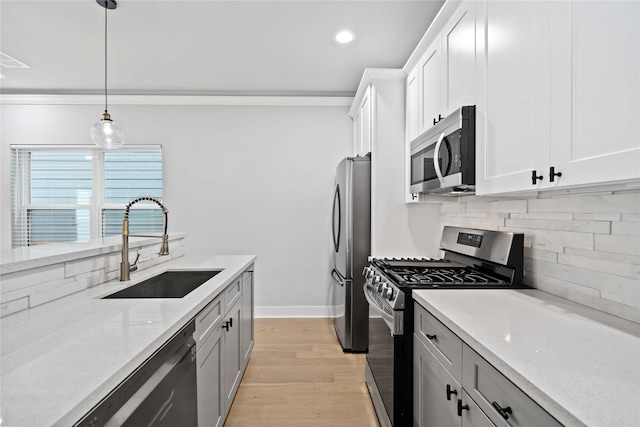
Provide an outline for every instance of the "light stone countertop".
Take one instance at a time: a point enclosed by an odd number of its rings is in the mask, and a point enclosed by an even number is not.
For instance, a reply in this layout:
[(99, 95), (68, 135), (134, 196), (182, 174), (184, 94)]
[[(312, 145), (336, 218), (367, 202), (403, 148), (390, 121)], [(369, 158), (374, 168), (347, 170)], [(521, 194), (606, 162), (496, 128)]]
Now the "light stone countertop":
[(538, 290), (418, 290), (413, 292), (414, 300), (425, 308), (561, 423), (568, 426), (580, 425), (609, 427), (640, 426), (640, 325), (580, 305)]
[[(186, 324), (243, 271), (255, 261), (255, 256), (247, 255), (211, 256), (185, 256), (132, 274), (130, 282), (111, 281), (31, 309), (1, 318), (0, 407), (0, 426), (68, 426), (74, 424), (131, 373), (158, 348)], [(99, 299), (102, 297), (151, 277), (167, 270), (223, 270), (218, 274), (183, 298), (171, 299)]]

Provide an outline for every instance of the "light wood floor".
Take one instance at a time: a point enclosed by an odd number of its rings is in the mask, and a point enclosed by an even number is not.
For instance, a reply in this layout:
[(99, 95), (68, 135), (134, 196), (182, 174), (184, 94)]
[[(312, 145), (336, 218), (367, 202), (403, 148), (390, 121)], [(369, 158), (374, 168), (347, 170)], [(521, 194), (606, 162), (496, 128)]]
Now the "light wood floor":
[(336, 337), (331, 319), (255, 319), (255, 347), (224, 427), (307, 427), (378, 427), (375, 413), (364, 380), (365, 355), (361, 354), (343, 354)]

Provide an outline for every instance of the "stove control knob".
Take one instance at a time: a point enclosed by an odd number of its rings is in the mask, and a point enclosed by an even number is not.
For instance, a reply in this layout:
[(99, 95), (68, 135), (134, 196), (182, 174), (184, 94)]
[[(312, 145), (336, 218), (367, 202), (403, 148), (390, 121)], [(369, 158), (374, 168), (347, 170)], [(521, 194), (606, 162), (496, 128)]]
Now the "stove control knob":
[(387, 283), (382, 281), (378, 283), (376, 289), (377, 291), (382, 293), (387, 287)]
[(363, 271), (363, 276), (364, 274), (365, 279), (369, 279), (372, 275), (373, 277), (373, 270), (369, 267), (365, 267)]
[(381, 277), (379, 276), (374, 276), (371, 281), (375, 288), (380, 283), (381, 279)]
[(393, 289), (390, 287), (385, 287), (384, 289), (383, 287), (382, 294), (383, 298), (388, 299), (386, 300), (391, 300), (393, 295)]

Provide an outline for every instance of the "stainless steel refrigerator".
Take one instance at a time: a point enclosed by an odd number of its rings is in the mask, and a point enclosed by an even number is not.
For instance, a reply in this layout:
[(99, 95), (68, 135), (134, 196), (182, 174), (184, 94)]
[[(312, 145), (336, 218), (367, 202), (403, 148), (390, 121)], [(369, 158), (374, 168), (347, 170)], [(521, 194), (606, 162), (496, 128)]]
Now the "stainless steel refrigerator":
[(347, 157), (338, 164), (333, 202), (332, 232), (334, 255), (332, 299), (335, 330), (344, 352), (366, 352), (368, 345), (368, 305), (365, 299), (363, 288), (364, 284), (363, 269), (367, 265), (371, 244), (371, 166), (370, 157)]

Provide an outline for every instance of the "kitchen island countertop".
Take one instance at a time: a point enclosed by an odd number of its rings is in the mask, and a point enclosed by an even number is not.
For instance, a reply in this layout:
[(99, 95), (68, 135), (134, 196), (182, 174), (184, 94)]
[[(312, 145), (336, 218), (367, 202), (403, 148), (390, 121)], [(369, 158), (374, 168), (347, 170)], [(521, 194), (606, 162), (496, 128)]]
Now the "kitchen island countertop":
[[(249, 255), (207, 256), (185, 256), (132, 274), (132, 280), (128, 282), (111, 281), (31, 309), (1, 318), (1, 327), (0, 426), (42, 426), (46, 425), (67, 426), (74, 424), (112, 390), (157, 349), (199, 312), (227, 286), (255, 261), (255, 256)], [(183, 298), (165, 299), (100, 299), (102, 297), (156, 275), (167, 270), (223, 270)]]
[(413, 292), (414, 299), (456, 334), (474, 350), (501, 372), (542, 407), (564, 425), (613, 426), (640, 426), (640, 325), (609, 315), (538, 290), (526, 290), (418, 290)]

